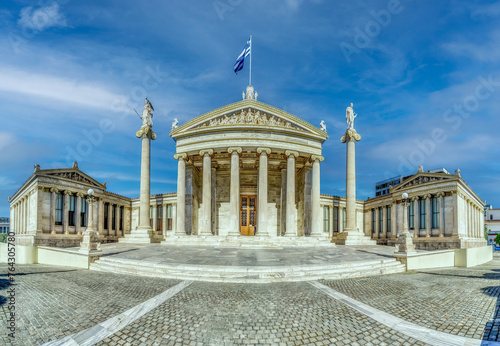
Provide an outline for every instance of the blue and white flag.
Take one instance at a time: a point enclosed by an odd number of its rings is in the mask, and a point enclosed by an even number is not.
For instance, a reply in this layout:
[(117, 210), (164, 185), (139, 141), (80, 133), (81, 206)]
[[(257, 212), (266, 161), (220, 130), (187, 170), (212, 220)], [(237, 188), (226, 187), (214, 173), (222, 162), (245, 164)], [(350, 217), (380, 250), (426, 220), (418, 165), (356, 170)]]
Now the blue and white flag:
[(244, 65), (244, 60), (251, 52), (251, 39), (249, 39), (245, 47), (241, 53), (238, 57), (234, 65), (234, 71), (237, 75), (237, 72), (243, 69)]

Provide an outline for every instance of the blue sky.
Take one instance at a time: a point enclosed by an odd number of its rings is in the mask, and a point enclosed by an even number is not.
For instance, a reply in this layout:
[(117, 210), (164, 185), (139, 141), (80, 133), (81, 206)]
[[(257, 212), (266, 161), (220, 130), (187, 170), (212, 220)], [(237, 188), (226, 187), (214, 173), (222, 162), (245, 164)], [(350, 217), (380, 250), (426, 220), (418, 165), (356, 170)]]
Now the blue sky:
[(357, 1), (284, 0), (146, 1), (111, 0), (107, 1), (43, 0), (37, 1), (3, 1), (0, 10), (0, 216), (9, 214), (8, 198), (31, 175), (35, 162), (43, 169), (69, 167), (76, 158), (81, 169), (106, 185), (110, 191), (133, 197), (139, 196), (140, 142), (134, 135), (142, 123), (132, 109), (141, 110), (145, 93), (156, 108), (154, 129), (158, 136), (152, 147), (152, 193), (176, 192), (175, 145), (168, 135), (174, 116), (182, 123), (208, 111), (239, 100), (248, 83), (247, 66), (237, 77), (231, 68), (249, 36), (253, 35), (252, 81), (261, 101), (283, 109), (316, 125), (325, 120), (330, 138), (324, 144), (324, 161), (321, 168), (322, 193), (345, 196), (345, 146), (339, 142), (345, 128), (345, 109), (351, 101), (357, 113), (356, 128), (363, 138), (357, 145), (357, 192), (360, 199), (374, 196), (374, 183), (394, 175), (415, 173), (420, 163), (427, 169), (442, 167), (453, 173), (459, 167), (464, 179), (483, 200), (500, 208), (500, 120), (498, 113), (500, 98), (500, 3), (492, 1)]

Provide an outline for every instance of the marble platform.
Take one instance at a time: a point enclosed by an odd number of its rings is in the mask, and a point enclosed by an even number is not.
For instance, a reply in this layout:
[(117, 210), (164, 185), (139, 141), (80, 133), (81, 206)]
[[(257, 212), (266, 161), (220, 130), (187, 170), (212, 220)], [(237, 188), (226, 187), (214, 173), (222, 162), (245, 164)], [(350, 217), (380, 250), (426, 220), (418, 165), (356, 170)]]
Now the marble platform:
[(90, 266), (91, 270), (143, 276), (185, 280), (216, 282), (251, 283), (289, 282), (347, 278), (405, 272), (405, 267), (392, 256), (393, 249), (385, 246), (331, 247), (313, 247), (309, 248), (285, 247), (278, 249), (268, 249), (249, 248), (177, 246), (154, 244), (130, 246), (123, 244), (105, 244), (103, 248), (104, 255)]

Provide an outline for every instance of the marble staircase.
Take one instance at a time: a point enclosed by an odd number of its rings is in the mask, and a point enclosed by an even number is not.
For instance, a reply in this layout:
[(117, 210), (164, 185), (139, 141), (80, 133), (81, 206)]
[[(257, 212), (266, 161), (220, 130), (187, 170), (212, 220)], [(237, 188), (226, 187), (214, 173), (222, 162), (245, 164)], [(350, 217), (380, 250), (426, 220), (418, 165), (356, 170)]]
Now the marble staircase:
[(111, 256), (104, 256), (90, 265), (90, 270), (171, 279), (235, 283), (261, 283), (307, 281), (326, 279), (340, 279), (406, 272), (405, 266), (393, 258), (369, 261), (359, 261), (340, 264), (323, 265), (271, 266), (231, 266), (176, 264), (170, 265), (146, 262), (146, 261), (117, 258)]

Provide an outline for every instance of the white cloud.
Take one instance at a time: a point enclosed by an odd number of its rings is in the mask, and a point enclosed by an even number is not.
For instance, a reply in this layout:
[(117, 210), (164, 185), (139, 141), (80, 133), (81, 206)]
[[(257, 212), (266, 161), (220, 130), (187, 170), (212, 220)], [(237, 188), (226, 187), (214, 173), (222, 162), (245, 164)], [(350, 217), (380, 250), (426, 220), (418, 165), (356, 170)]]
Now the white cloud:
[(8, 148), (10, 146), (14, 139), (14, 135), (11, 133), (3, 131), (0, 131), (0, 152), (2, 152)]
[(111, 92), (103, 86), (96, 83), (81, 81), (77, 79), (64, 78), (41, 74), (34, 74), (19, 70), (6, 66), (0, 66), (0, 74), (2, 77), (0, 80), (0, 90), (10, 92), (35, 96), (86, 106), (114, 110), (113, 105), (122, 104), (125, 96)]
[(32, 6), (26, 7), (21, 10), (20, 15), (20, 19), (18, 20), (18, 24), (23, 27), (36, 30), (42, 31), (48, 28), (53, 27), (63, 27), (67, 26), (66, 22), (66, 18), (59, 11), (59, 4), (55, 2), (49, 6), (37, 8), (39, 9), (34, 10)]

